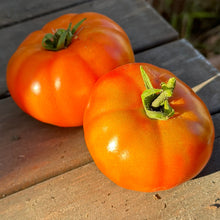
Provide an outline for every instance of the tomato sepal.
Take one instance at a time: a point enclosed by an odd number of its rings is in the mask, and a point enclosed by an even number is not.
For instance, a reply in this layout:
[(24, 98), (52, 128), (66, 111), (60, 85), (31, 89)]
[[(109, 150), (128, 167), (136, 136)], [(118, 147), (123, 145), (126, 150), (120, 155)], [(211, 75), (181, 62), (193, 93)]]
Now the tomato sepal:
[(87, 19), (85, 18), (83, 19), (73, 26), (72, 31), (71, 29), (72, 23), (70, 23), (67, 29), (68, 30), (63, 29), (59, 29), (53, 34), (49, 33), (45, 35), (42, 41), (42, 45), (44, 49), (53, 51), (57, 51), (65, 48), (69, 46), (71, 43), (74, 35), (79, 26)]
[(171, 96), (172, 98), (173, 91), (175, 87), (176, 81), (175, 77), (170, 78), (167, 83), (163, 82), (161, 84), (161, 89), (155, 89), (152, 85), (148, 76), (142, 66), (140, 66), (140, 69), (141, 73), (146, 89), (141, 95), (141, 97), (144, 109), (146, 114), (150, 119), (165, 120), (166, 120), (173, 116), (175, 112), (173, 108), (170, 105), (168, 100)]

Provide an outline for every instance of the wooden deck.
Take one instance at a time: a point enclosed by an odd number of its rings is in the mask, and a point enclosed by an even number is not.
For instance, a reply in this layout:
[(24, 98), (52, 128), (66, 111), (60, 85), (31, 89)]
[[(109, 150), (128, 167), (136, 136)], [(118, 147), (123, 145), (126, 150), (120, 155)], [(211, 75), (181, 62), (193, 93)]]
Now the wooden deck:
[[(143, 0), (113, 0), (109, 1), (99, 0), (70, 0), (56, 1), (52, 4), (50, 0), (10, 0), (12, 1), (2, 0), (0, 6), (0, 33), (1, 37), (0, 46), (0, 66), (1, 70), (0, 75), (0, 167), (0, 219), (6, 220), (33, 219), (119, 219), (143, 220), (194, 219), (220, 219), (220, 84), (220, 74), (199, 52), (195, 50), (189, 42), (184, 39), (179, 39), (176, 31), (164, 20), (160, 17), (154, 9)], [(135, 54), (136, 61), (151, 63), (169, 70), (193, 88), (203, 82), (212, 79), (209, 83), (196, 92), (206, 104), (213, 118), (216, 134), (213, 153), (209, 162), (202, 172), (195, 178), (173, 189), (155, 193), (144, 193), (127, 190), (117, 186), (105, 177), (96, 167), (85, 145), (82, 128), (61, 128), (41, 123), (22, 112), (13, 101), (7, 90), (5, 77), (7, 62), (18, 46), (28, 33), (40, 28), (47, 22), (63, 14), (72, 12), (78, 13), (87, 11), (93, 11), (105, 14), (114, 20), (122, 26), (130, 38)]]

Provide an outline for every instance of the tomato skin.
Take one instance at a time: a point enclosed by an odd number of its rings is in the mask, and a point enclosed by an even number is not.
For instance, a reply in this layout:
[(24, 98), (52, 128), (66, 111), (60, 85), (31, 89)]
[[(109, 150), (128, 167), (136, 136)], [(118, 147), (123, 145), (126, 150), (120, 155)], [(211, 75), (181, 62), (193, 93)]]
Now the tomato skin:
[[(99, 77), (113, 69), (125, 63), (134, 62), (134, 54), (129, 40), (126, 34), (121, 27), (109, 18), (97, 13), (88, 12), (80, 14), (66, 14), (46, 24), (41, 30), (31, 33), (20, 45), (9, 61), (7, 69), (7, 83), (10, 94), (19, 107), (24, 111), (40, 121), (51, 124), (65, 127), (82, 125), (84, 110), (92, 88)], [(67, 29), (70, 22), (74, 25), (84, 18), (87, 18), (78, 28), (71, 44), (66, 48), (55, 52), (46, 50), (42, 46), (42, 40), (46, 33), (55, 33), (57, 29)]]
[(84, 130), (85, 140), (89, 151), (94, 161), (103, 174), (120, 186), (128, 189), (147, 192), (150, 192), (169, 189), (182, 183), (196, 176), (204, 167), (208, 161), (212, 153), (214, 138), (214, 126), (210, 115), (205, 105), (197, 95), (184, 83), (176, 77), (177, 82), (174, 91), (173, 96), (170, 100), (170, 106), (175, 109), (175, 114), (167, 120), (159, 120), (149, 119), (145, 114), (141, 99), (141, 95), (145, 88), (140, 72), (140, 64), (145, 69), (154, 87), (159, 88), (161, 82), (165, 82), (174, 75), (168, 71), (149, 64), (134, 63), (121, 66), (115, 69), (98, 80), (91, 94), (84, 116)]

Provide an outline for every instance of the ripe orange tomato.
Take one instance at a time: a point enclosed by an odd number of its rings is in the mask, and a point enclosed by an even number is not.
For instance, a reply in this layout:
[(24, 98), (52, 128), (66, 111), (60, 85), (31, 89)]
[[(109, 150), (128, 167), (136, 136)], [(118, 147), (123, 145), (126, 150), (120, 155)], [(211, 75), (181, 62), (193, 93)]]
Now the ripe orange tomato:
[[(10, 94), (19, 107), (24, 111), (40, 121), (59, 126), (78, 126), (82, 125), (83, 114), (92, 87), (99, 77), (116, 67), (129, 62), (134, 62), (134, 54), (129, 40), (123, 29), (111, 19), (101, 14), (88, 12), (80, 14), (66, 14), (46, 24), (41, 30), (33, 32), (23, 41), (9, 61), (7, 69), (7, 83)], [(71, 24), (76, 25), (71, 31)], [(46, 32), (50, 34), (45, 37)]]
[[(84, 128), (85, 140), (89, 151), (97, 166), (107, 177), (120, 186), (129, 189), (140, 191), (149, 192), (169, 189), (182, 183), (196, 176), (204, 167), (208, 161), (212, 152), (214, 139), (214, 129), (212, 120), (208, 110), (202, 101), (187, 85), (176, 77), (176, 87), (173, 80), (174, 75), (167, 70), (148, 64), (133, 63), (121, 66), (108, 73), (98, 80), (91, 94), (84, 116)], [(145, 87), (140, 70), (140, 65), (147, 74), (150, 82), (144, 81), (148, 88), (145, 92)], [(150, 111), (156, 118), (149, 118), (145, 112)], [(163, 101), (157, 102), (163, 96), (165, 97)], [(147, 110), (142, 104), (149, 105)], [(156, 102), (161, 103), (157, 106), (153, 106)], [(146, 92), (149, 100), (145, 99)], [(150, 83), (155, 89), (150, 88)], [(172, 91), (172, 96), (168, 93)], [(143, 100), (140, 98), (144, 94)]]

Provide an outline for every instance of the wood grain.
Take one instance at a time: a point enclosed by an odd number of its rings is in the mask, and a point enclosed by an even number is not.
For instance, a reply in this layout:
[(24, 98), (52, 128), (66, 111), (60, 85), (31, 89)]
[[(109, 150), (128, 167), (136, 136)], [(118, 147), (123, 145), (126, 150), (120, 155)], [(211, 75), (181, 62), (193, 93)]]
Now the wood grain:
[(61, 128), (45, 124), (42, 123), (32, 118), (20, 110), (12, 100), (11, 97), (0, 101), (0, 152), (0, 197), (7, 195), (62, 173), (80, 166), (89, 162), (92, 160), (84, 142), (83, 131), (82, 127), (76, 128)]
[(51, 13), (61, 9), (63, 9), (77, 5), (81, 3), (87, 2), (92, 0), (61, 0), (63, 1), (55, 0), (31, 0), (33, 1), (25, 0), (1, 0), (0, 9), (0, 28), (7, 26), (9, 26), (32, 18), (41, 16), (45, 14)]
[(113, 219), (118, 220), (124, 219), (137, 220), (141, 219), (156, 220), (154, 219), (163, 220), (174, 219), (178, 220), (183, 219), (198, 219), (203, 220), (220, 218), (220, 197), (220, 176), (218, 172), (189, 181), (177, 187), (170, 190), (153, 193), (145, 193), (132, 191), (124, 189), (114, 184), (101, 173), (99, 171), (93, 162), (89, 164), (56, 177), (19, 192), (0, 200), (0, 214), (2, 219), (18, 220), (27, 219), (43, 219), (47, 220), (68, 219), (78, 220), (83, 219), (102, 219), (109, 220)]

